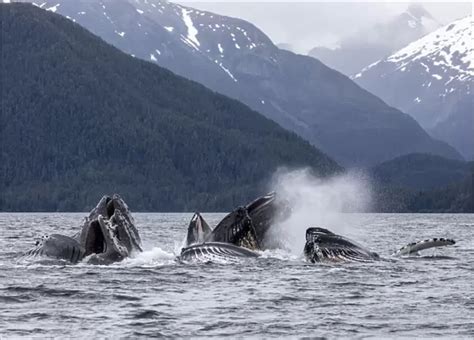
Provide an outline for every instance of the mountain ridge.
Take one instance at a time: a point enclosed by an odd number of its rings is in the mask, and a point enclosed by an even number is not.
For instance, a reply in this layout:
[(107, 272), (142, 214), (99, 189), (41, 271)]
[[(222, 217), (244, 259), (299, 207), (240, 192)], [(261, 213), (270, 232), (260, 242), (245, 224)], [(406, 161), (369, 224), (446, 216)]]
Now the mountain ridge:
[[(389, 104), (408, 113), (420, 122), (423, 127), (434, 136), (447, 142), (456, 147), (465, 157), (470, 158), (474, 157), (474, 95), (471, 88), (474, 81), (474, 48), (472, 44), (472, 30), (473, 20), (472, 16), (467, 16), (446, 25), (365, 68), (352, 77), (358, 84), (379, 96)], [(383, 82), (384, 86), (379, 85)]]
[(47, 1), (39, 5), (74, 20), (122, 50), (139, 58), (154, 62), (182, 76), (199, 82), (213, 90), (241, 101), (285, 128), (298, 134), (345, 166), (369, 166), (405, 153), (418, 152), (437, 153), (445, 157), (460, 158), (459, 154), (448, 145), (433, 139), (413, 120), (399, 111), (390, 107), (346, 77), (331, 69), (314, 59), (278, 49), (265, 34), (252, 24), (245, 21), (158, 0), (71, 1), (63, 0)]
[(340, 40), (339, 47), (332, 49), (321, 47), (315, 47), (308, 52), (308, 55), (319, 59), (327, 65), (349, 76), (358, 72), (363, 68), (401, 48), (407, 44), (442, 26), (421, 4), (410, 4), (404, 12), (393, 18), (389, 22), (379, 23), (368, 29), (360, 31)]
[(120, 51), (64, 17), (37, 8), (28, 3), (0, 4), (2, 23), (2, 65), (9, 65), (2, 69), (2, 111), (0, 131), (1, 152), (0, 171), (0, 210), (17, 211), (79, 211), (106, 192), (118, 192), (132, 202), (138, 211), (188, 211), (197, 210), (226, 211), (266, 191), (266, 182), (278, 167), (309, 167), (324, 177), (343, 170), (334, 161), (305, 141), (237, 101), (211, 91), (200, 84), (190, 81), (152, 63), (134, 58)]

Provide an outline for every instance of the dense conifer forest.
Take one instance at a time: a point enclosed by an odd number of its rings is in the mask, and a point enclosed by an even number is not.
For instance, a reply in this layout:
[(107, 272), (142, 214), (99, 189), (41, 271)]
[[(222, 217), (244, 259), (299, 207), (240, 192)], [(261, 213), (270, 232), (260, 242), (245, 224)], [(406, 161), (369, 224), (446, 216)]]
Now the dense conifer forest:
[(371, 170), (372, 181), (374, 188), (374, 211), (383, 212), (426, 212), (447, 213), (451, 212), (470, 213), (474, 212), (473, 182), (474, 178), (474, 162), (467, 162), (447, 159), (437, 156), (425, 154), (410, 154), (382, 163)]
[(0, 211), (87, 211), (104, 193), (117, 192), (132, 204), (133, 210), (158, 211), (227, 210), (262, 193), (273, 172), (280, 167), (310, 166), (315, 173), (325, 176), (341, 170), (335, 162), (305, 141), (236, 101), (215, 93), (196, 83), (177, 76), (169, 71), (121, 52), (66, 18), (37, 8), (29, 4), (0, 5), (2, 22), (2, 112), (1, 116)]

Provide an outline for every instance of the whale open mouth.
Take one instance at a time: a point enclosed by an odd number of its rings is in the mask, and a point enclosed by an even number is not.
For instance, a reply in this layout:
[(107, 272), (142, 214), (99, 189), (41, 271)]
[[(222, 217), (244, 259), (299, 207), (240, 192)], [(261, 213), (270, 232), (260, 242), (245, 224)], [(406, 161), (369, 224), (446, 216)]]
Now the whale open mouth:
[(105, 252), (107, 248), (104, 235), (101, 227), (98, 221), (93, 221), (90, 225), (87, 234), (85, 244), (86, 256), (92, 254), (100, 254)]

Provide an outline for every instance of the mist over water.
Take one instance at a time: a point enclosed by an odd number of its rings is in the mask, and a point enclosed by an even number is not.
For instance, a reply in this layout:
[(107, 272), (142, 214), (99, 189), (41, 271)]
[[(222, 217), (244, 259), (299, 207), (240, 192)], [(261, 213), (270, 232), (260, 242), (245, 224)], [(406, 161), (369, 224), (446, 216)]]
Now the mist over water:
[(313, 176), (308, 168), (290, 171), (282, 170), (277, 172), (272, 179), (271, 187), (277, 194), (282, 206), (289, 206), (289, 216), (277, 222), (276, 227), (271, 229), (269, 237), (272, 242), (278, 245), (283, 244), (291, 253), (300, 254), (304, 246), (306, 229), (310, 227), (320, 227), (327, 228), (337, 233), (354, 235), (355, 231), (351, 229), (357, 218), (357, 213), (362, 213), (368, 211), (371, 203), (371, 195), (370, 182), (360, 173), (349, 173), (329, 178), (321, 178)]

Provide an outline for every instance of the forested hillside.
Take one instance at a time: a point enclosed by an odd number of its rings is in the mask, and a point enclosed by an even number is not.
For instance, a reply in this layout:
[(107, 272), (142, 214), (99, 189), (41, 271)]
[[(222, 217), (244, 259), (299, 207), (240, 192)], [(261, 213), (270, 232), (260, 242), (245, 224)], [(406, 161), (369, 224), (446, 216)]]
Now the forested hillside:
[(447, 213), (474, 213), (473, 183), (474, 177), (474, 162), (466, 162), (447, 159), (438, 156), (423, 154), (413, 154), (400, 157), (390, 161), (382, 163), (371, 170), (371, 176), (373, 180), (374, 196), (374, 205), (373, 210), (379, 212), (424, 212)]
[(121, 52), (66, 18), (26, 4), (1, 4), (2, 32), (2, 106), (0, 130), (0, 211), (68, 211), (85, 210), (104, 193), (117, 192), (132, 204), (133, 210), (161, 211), (226, 210), (261, 193), (270, 175), (280, 166), (292, 167), (308, 166), (321, 175), (329, 175), (341, 169), (335, 162), (300, 138), (236, 101), (215, 93), (198, 84), (180, 77), (154, 64), (136, 59)]
[(471, 170), (470, 164), (464, 161), (448, 159), (440, 156), (428, 154), (408, 154), (410, 155), (401, 156), (389, 161), (381, 163), (372, 169), (372, 174), (375, 179), (383, 184), (421, 190), (429, 190), (447, 186), (465, 179), (469, 174)]

